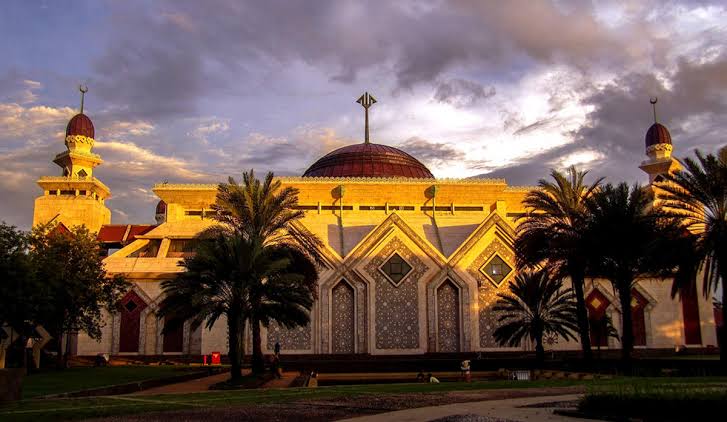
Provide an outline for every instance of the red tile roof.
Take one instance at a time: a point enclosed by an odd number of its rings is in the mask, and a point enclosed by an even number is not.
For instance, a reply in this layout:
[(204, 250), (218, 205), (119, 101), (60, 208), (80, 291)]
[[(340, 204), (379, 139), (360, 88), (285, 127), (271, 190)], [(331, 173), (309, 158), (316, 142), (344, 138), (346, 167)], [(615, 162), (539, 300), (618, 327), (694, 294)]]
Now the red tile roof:
[(101, 243), (128, 243), (135, 240), (136, 236), (145, 234), (158, 226), (154, 225), (103, 225), (99, 231), (97, 238)]

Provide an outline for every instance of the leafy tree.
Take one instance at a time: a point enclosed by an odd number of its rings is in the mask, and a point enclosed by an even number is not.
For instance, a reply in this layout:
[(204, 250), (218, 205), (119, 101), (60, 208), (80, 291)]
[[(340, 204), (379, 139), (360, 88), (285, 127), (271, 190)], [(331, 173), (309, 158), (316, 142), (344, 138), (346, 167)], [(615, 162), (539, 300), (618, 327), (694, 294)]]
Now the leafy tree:
[(584, 230), (594, 242), (585, 249), (591, 255), (589, 271), (594, 277), (608, 279), (612, 284), (619, 297), (622, 319), (621, 343), (623, 361), (628, 364), (634, 344), (631, 306), (632, 296), (631, 291), (634, 285), (639, 279), (657, 276), (670, 276), (677, 268), (676, 261), (680, 243), (683, 233), (676, 221), (653, 209), (652, 200), (647, 190), (638, 185), (630, 187), (625, 182), (615, 186), (610, 184), (604, 186), (587, 200), (589, 212), (588, 223)]
[[(687, 288), (695, 280), (698, 272), (702, 271), (703, 294), (708, 295), (718, 292), (718, 286), (722, 286), (722, 304), (727, 300), (727, 290), (724, 285), (727, 275), (727, 148), (723, 148), (718, 156), (695, 151), (696, 159), (686, 158), (683, 162), (684, 168), (666, 176), (665, 180), (657, 185), (657, 194), (663, 209), (682, 220), (693, 241), (690, 248), (692, 265), (685, 277), (676, 280), (674, 294), (678, 289)], [(722, 325), (720, 336), (720, 361), (727, 366), (727, 325)], [(723, 320), (727, 320), (727, 314), (722, 306)]]
[(60, 366), (63, 362), (62, 337), (72, 332), (85, 331), (91, 338), (100, 339), (103, 323), (102, 312), (104, 308), (110, 311), (114, 309), (128, 285), (121, 276), (108, 277), (104, 269), (100, 247), (94, 235), (83, 226), (67, 229), (63, 225), (39, 226), (33, 229), (30, 238), (30, 259), (38, 282), (42, 284), (46, 300), (37, 321), (57, 339), (57, 349)]
[[(38, 316), (44, 298), (43, 286), (39, 284), (33, 272), (28, 252), (28, 234), (2, 222), (0, 226), (0, 328), (8, 326), (20, 335), (19, 343), (24, 348), (25, 338), (32, 334), (27, 329)], [(23, 349), (22, 357), (26, 357)], [(25, 362), (21, 363), (25, 366)]]
[(590, 197), (599, 187), (602, 179), (598, 179), (591, 184), (584, 183), (587, 172), (570, 167), (566, 175), (556, 170), (551, 170), (552, 181), (540, 179), (539, 188), (528, 193), (523, 202), (528, 212), (517, 228), (515, 248), (518, 253), (518, 267), (525, 268), (543, 265), (552, 273), (562, 277), (569, 277), (575, 293), (578, 331), (584, 356), (588, 361), (592, 356), (587, 312), (584, 295), (584, 285), (587, 269), (587, 256), (584, 252), (586, 244), (590, 242), (583, 229), (587, 217), (586, 198)]
[(574, 339), (578, 329), (577, 318), (573, 301), (575, 296), (571, 291), (563, 289), (562, 279), (553, 278), (547, 270), (541, 270), (533, 272), (527, 270), (519, 273), (509, 285), (509, 291), (505, 293), (497, 293), (499, 298), (493, 310), (502, 313), (498, 318), (500, 325), (493, 333), (495, 340), (501, 345), (518, 346), (524, 338), (528, 338), (536, 343), (536, 357), (539, 363), (544, 361), (544, 354), (543, 337), (547, 335), (553, 335), (562, 337), (567, 340)]

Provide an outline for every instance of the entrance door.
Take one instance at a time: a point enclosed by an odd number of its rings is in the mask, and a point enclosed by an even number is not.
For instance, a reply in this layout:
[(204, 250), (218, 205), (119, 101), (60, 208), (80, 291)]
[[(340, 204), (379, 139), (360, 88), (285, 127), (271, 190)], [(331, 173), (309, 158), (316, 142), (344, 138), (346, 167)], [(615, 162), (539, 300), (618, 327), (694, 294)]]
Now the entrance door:
[(141, 313), (147, 306), (143, 299), (136, 293), (132, 290), (121, 300), (121, 314), (119, 352), (139, 352), (140, 320)]
[(632, 300), (631, 304), (632, 312), (632, 320), (634, 344), (636, 346), (646, 346), (646, 332), (645, 313), (645, 309), (648, 304), (648, 300), (635, 289), (632, 289)]
[[(182, 322), (181, 324), (177, 325), (176, 328), (171, 331), (164, 334), (163, 343), (163, 353), (179, 353), (183, 352), (183, 328), (184, 326)], [(165, 317), (165, 327), (169, 319), (169, 317)]]
[(608, 347), (608, 317), (606, 311), (610, 303), (607, 297), (595, 288), (586, 299), (586, 304), (588, 312), (589, 324), (590, 330), (591, 344), (596, 347)]
[(436, 293), (437, 301), (437, 320), (438, 352), (459, 352), (460, 348), (460, 319), (459, 290), (449, 279), (438, 288)]
[(332, 311), (331, 309), (332, 331), (331, 335), (332, 341), (332, 353), (351, 354), (355, 352), (355, 297), (353, 288), (342, 279), (332, 290)]

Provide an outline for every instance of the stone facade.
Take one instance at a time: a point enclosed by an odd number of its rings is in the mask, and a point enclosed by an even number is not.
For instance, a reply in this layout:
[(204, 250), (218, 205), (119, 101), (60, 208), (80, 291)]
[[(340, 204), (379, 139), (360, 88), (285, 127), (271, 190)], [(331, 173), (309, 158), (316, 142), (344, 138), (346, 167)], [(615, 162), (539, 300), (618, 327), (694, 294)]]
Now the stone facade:
[[(299, 228), (317, 234), (324, 242), (325, 267), (321, 269), (318, 299), (311, 312), (311, 324), (290, 330), (273, 324), (262, 332), (264, 349), (271, 352), (278, 341), (286, 353), (350, 353), (395, 354), (460, 351), (511, 350), (497, 346), (491, 335), (497, 325), (497, 316), (492, 310), (498, 292), (504, 291), (515, 273), (515, 259), (512, 247), (516, 218), (524, 212), (520, 203), (527, 189), (508, 187), (502, 180), (360, 180), (281, 178), (284, 185), (300, 188), (300, 204), (307, 212)], [(210, 225), (212, 221), (184, 212), (209, 208), (214, 199), (215, 185), (170, 185), (155, 186), (155, 192), (168, 204), (167, 221), (105, 259), (109, 273), (124, 273), (148, 301), (150, 310), (141, 326), (139, 354), (160, 354), (159, 322), (149, 316), (160, 299), (159, 283), (179, 272), (179, 258), (167, 257), (170, 239), (190, 238)], [(670, 348), (684, 343), (684, 324), (680, 303), (669, 296), (670, 281), (644, 280), (637, 286), (648, 303), (644, 310), (647, 347)], [(186, 335), (185, 352), (196, 353), (224, 352), (227, 346), (226, 323), (222, 318), (211, 331), (202, 328)], [(79, 337), (79, 354), (91, 354), (101, 351), (118, 352), (118, 316), (111, 315), (101, 343)], [(699, 305), (702, 345), (716, 344), (709, 302), (700, 296)], [(392, 281), (382, 267), (395, 253), (402, 258), (411, 269), (399, 282)], [(161, 241), (158, 256), (146, 258), (128, 257), (154, 238)], [(505, 266), (497, 267), (507, 273), (497, 282), (485, 269), (494, 256)], [(331, 193), (341, 184), (346, 184), (346, 207), (341, 216), (340, 205)], [(433, 213), (428, 191), (435, 183), (438, 188), (437, 207)], [(617, 327), (620, 321), (617, 301), (612, 301), (608, 311)], [(552, 349), (578, 349), (578, 343), (560, 341)], [(591, 286), (611, 295), (608, 283), (598, 281)], [(530, 349), (532, 345), (524, 344), (520, 349)], [(619, 346), (611, 341), (609, 347)]]

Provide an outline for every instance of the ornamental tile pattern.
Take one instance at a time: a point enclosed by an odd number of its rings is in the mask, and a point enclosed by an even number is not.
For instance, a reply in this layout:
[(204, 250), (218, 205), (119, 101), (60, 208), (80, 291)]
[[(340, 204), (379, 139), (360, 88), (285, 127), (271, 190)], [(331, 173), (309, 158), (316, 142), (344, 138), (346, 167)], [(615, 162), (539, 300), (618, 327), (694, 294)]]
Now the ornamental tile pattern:
[(282, 351), (289, 350), (309, 350), (312, 348), (311, 335), (311, 327), (310, 323), (305, 326), (289, 329), (275, 322), (271, 322), (267, 331), (267, 346), (268, 350), (273, 350), (276, 342), (280, 343)]
[(355, 338), (355, 318), (354, 291), (346, 282), (340, 281), (332, 290), (332, 340), (332, 352), (350, 354), (355, 352), (354, 340)]
[(515, 272), (511, 272), (508, 277), (502, 280), (499, 287), (495, 287), (491, 281), (479, 270), (483, 265), (491, 259), (494, 254), (499, 255), (509, 266), (514, 267), (515, 257), (513, 252), (499, 240), (495, 239), (488, 246), (470, 265), (467, 270), (470, 275), (478, 281), (479, 289), (478, 295), (479, 309), (479, 343), (481, 348), (490, 348), (499, 347), (493, 337), (493, 332), (498, 327), (497, 314), (492, 310), (497, 300), (497, 293), (506, 290), (508, 285), (508, 280), (512, 277)]
[(458, 289), (448, 280), (437, 289), (437, 315), (438, 337), (438, 352), (458, 352), (460, 341), (460, 313)]
[[(375, 314), (374, 318), (375, 330), (375, 348), (380, 349), (414, 349), (419, 348), (418, 282), (429, 268), (395, 236), (365, 267), (366, 272), (375, 282)], [(380, 270), (381, 265), (395, 252), (397, 253), (412, 266), (412, 270), (398, 286), (394, 286)]]

